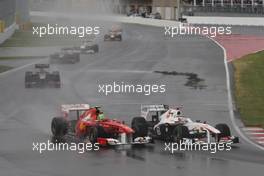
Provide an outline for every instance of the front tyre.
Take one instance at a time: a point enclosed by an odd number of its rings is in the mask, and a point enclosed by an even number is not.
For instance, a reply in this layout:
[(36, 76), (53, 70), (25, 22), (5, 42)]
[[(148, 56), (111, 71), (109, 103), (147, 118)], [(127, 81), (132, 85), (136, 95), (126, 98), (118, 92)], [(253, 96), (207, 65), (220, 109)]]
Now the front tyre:
[(135, 117), (132, 120), (132, 122), (131, 126), (134, 131), (133, 138), (134, 139), (138, 137), (144, 137), (148, 135), (148, 125), (145, 119), (146, 118), (140, 117)]
[(180, 125), (179, 125), (175, 127), (173, 131), (173, 142), (181, 143), (180, 142), (184, 139), (182, 138), (189, 138), (190, 134), (189, 135), (189, 130), (186, 126)]
[(219, 133), (218, 137), (220, 141), (220, 138), (224, 137), (228, 137), (231, 136), (230, 128), (229, 128), (227, 124), (218, 124), (214, 127), (220, 131), (220, 135)]
[(94, 52), (97, 53), (99, 52), (99, 47), (100, 46), (96, 45), (94, 47)]
[(94, 144), (97, 143), (98, 135), (98, 129), (95, 127), (91, 127), (89, 130), (88, 134), (88, 138), (90, 142), (90, 143)]
[(118, 38), (119, 41), (122, 41), (122, 37), (121, 34)]

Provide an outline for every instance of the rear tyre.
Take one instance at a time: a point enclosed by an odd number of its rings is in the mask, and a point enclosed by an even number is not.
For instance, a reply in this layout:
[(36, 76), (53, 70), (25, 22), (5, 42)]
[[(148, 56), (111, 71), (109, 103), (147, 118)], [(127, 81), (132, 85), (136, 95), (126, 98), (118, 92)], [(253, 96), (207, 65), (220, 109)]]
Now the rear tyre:
[(214, 127), (220, 131), (220, 134), (218, 135), (219, 139), (223, 137), (226, 137), (231, 136), (230, 128), (229, 128), (227, 124), (218, 124)]
[(55, 86), (53, 87), (57, 88), (61, 88), (61, 86), (60, 73), (58, 71), (54, 71), (52, 74), (52, 78), (51, 78), (54, 83), (55, 81)]
[(148, 135), (148, 125), (145, 119), (146, 118), (140, 117), (134, 117), (132, 120), (131, 126), (134, 131), (133, 138), (134, 139), (138, 137), (144, 137)]
[(180, 125), (179, 125), (175, 127), (173, 131), (173, 141), (178, 143), (184, 139), (182, 138), (189, 138), (190, 134), (189, 135), (189, 130), (186, 126)]
[(25, 88), (31, 88), (31, 83), (33, 76), (32, 77), (33, 73), (31, 72), (26, 72), (25, 75)]
[(88, 138), (90, 142), (90, 143), (94, 144), (97, 143), (98, 133), (98, 129), (95, 127), (91, 127), (89, 130), (88, 134)]
[(25, 88), (31, 88), (31, 84), (26, 82), (25, 84)]
[(51, 126), (51, 130), (54, 137), (59, 138), (60, 138), (66, 135), (68, 131), (68, 125), (66, 120), (60, 117), (54, 117), (52, 120)]
[(99, 52), (99, 48), (98, 45), (95, 45), (94, 48), (94, 52), (97, 53)]
[(107, 41), (109, 38), (106, 34), (104, 37), (104, 41)]

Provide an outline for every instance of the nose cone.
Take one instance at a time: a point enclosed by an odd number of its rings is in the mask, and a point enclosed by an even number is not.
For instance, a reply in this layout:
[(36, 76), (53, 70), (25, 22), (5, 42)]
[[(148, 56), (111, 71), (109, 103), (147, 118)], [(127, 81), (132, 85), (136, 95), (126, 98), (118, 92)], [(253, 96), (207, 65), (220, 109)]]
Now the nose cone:
[(125, 133), (134, 133), (134, 130), (125, 124), (124, 124), (120, 122), (115, 122), (115, 126), (118, 127), (120, 132)]
[(123, 129), (125, 133), (134, 133), (134, 130), (131, 128), (125, 125), (123, 125)]

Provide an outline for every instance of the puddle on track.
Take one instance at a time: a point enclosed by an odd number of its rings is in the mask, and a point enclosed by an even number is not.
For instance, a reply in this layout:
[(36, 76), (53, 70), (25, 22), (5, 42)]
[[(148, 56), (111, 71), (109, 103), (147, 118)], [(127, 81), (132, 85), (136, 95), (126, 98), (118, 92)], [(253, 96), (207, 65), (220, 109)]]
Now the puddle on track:
[(194, 73), (184, 72), (168, 71), (154, 71), (154, 73), (157, 73), (165, 75), (174, 76), (185, 76), (186, 78), (186, 83), (184, 84), (186, 87), (190, 87), (190, 88), (198, 90), (199, 88), (199, 90), (204, 89), (208, 86), (205, 85), (205, 80), (201, 78), (200, 79), (198, 75)]

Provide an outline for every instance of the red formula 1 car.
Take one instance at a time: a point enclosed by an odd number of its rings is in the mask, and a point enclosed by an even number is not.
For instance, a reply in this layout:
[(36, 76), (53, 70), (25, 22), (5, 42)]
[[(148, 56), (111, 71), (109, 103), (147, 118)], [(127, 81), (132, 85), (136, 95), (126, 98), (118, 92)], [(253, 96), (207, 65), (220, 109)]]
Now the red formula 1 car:
[[(88, 141), (93, 144), (98, 143), (102, 146), (122, 145), (131, 144), (144, 144), (151, 143), (152, 139), (147, 136), (140, 136), (136, 135), (133, 129), (126, 125), (122, 122), (117, 120), (106, 118), (103, 113), (100, 109), (100, 107), (94, 107), (90, 108), (89, 104), (72, 104), (68, 105), (62, 105), (61, 108), (62, 113), (62, 117), (54, 117), (51, 124), (51, 130), (55, 138), (60, 139), (67, 135), (70, 135), (84, 141)], [(146, 131), (148, 129), (139, 129), (142, 131)]]

